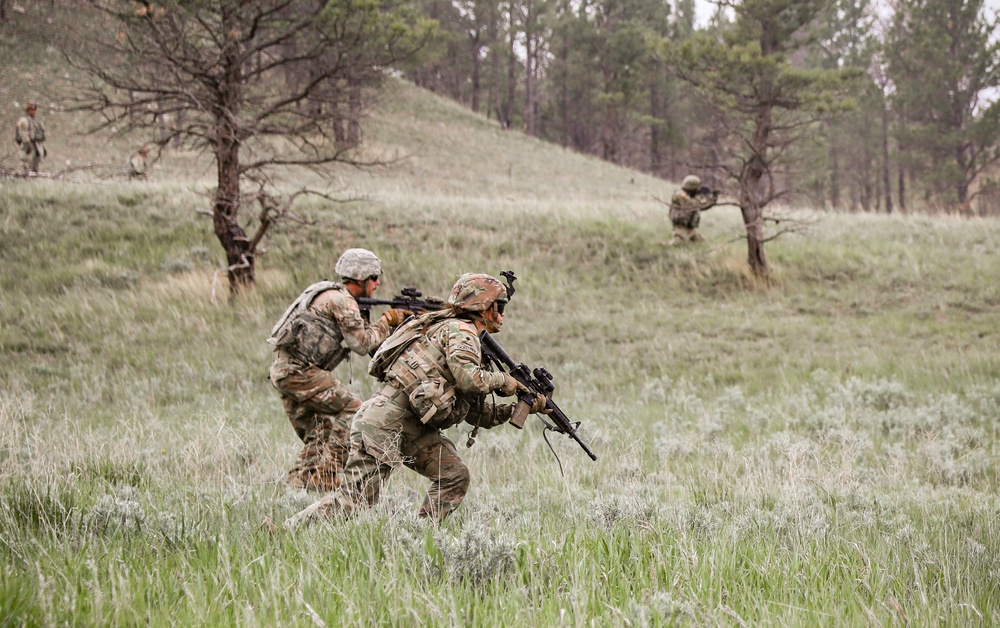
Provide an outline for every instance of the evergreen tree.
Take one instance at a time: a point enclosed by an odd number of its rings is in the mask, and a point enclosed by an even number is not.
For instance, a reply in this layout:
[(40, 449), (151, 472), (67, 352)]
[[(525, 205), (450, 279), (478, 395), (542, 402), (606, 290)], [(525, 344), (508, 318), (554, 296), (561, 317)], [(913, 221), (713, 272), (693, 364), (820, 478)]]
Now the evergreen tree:
[(768, 237), (765, 233), (765, 208), (785, 192), (775, 177), (782, 155), (818, 120), (823, 119), (845, 102), (845, 92), (854, 73), (843, 70), (804, 70), (794, 66), (789, 57), (811, 43), (811, 33), (826, 17), (822, 12), (830, 6), (826, 0), (745, 0), (727, 4), (735, 14), (735, 24), (719, 40), (700, 33), (674, 49), (671, 58), (676, 72), (686, 83), (719, 112), (717, 128), (724, 130), (729, 159), (720, 166), (728, 178), (735, 182), (747, 238), (749, 268), (760, 277), (770, 273), (763, 246)]
[(1000, 38), (996, 37), (999, 23), (996, 14), (987, 16), (983, 0), (897, 0), (890, 39), (886, 46), (889, 76), (895, 89), (894, 105), (906, 117), (906, 126), (898, 135), (915, 160), (910, 166), (922, 169), (922, 179), (929, 195), (944, 205), (956, 205), (963, 210), (968, 210), (973, 183), (986, 169), (1000, 160), (1000, 102), (986, 103), (985, 93), (1000, 86)]

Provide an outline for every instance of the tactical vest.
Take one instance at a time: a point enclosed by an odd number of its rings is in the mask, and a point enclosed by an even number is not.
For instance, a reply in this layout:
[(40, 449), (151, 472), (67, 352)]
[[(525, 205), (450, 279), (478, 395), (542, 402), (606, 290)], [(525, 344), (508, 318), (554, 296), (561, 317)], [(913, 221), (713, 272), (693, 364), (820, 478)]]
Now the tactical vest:
[(430, 341), (431, 337), (452, 320), (454, 315), (449, 312), (441, 311), (429, 313), (407, 322), (380, 347), (369, 364), (369, 373), (382, 381), (386, 381), (406, 393), (412, 410), (422, 422), (443, 429), (460, 422), (469, 410), (468, 402), (456, 390), (454, 378), (447, 366), (445, 353)]
[(323, 281), (311, 285), (291, 304), (273, 328), (267, 342), (275, 347), (284, 351), (300, 362), (318, 367), (325, 370), (332, 370), (346, 357), (350, 350), (342, 345), (343, 335), (335, 321), (308, 310), (311, 304), (318, 295), (328, 290), (347, 290), (341, 283)]

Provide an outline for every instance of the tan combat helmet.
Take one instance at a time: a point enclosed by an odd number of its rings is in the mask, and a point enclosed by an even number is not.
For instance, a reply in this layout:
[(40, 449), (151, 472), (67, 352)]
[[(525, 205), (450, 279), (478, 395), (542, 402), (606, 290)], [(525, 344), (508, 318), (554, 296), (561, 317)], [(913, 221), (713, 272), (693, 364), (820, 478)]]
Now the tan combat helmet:
[(344, 251), (336, 263), (334, 269), (335, 274), (339, 277), (361, 282), (370, 277), (380, 277), (383, 271), (379, 258), (369, 250), (360, 248), (354, 248)]
[(682, 189), (689, 192), (695, 192), (699, 190), (701, 185), (701, 181), (700, 178), (694, 175), (688, 175), (683, 179), (682, 184)]
[(454, 286), (448, 298), (447, 303), (459, 309), (471, 312), (481, 312), (490, 308), (496, 302), (506, 303), (508, 300), (506, 287), (497, 279), (487, 274), (473, 273), (466, 273), (461, 276)]

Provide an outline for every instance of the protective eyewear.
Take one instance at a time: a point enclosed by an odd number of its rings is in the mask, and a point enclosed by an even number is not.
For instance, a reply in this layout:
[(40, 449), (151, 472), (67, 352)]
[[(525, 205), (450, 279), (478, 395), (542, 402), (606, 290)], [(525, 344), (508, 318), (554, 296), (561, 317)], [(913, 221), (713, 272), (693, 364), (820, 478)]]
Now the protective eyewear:
[(495, 305), (497, 313), (502, 315), (503, 314), (505, 309), (506, 303), (505, 301), (501, 301), (497, 300), (499, 301), (495, 301)]

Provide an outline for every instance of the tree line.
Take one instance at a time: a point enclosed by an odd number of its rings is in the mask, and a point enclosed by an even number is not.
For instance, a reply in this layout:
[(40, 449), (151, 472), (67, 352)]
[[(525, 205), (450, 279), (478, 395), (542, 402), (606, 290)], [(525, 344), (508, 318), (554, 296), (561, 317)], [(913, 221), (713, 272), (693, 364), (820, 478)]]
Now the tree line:
[[(765, 177), (773, 182), (772, 195), (803, 194), (811, 206), (861, 211), (947, 211), (984, 214), (1000, 213), (997, 164), (1000, 153), (1000, 46), (997, 16), (980, 0), (841, 0), (822, 2), (775, 0), (720, 0), (708, 25), (695, 27), (694, 0), (418, 0), (422, 11), (439, 24), (439, 37), (420, 63), (406, 69), (406, 75), (419, 85), (448, 96), (510, 128), (632, 168), (676, 181), (692, 170), (725, 187), (745, 147), (728, 142), (752, 139), (753, 131), (733, 135), (724, 123), (752, 125), (757, 110), (736, 121), (725, 113), (748, 77), (713, 65), (722, 61), (746, 72), (749, 56), (760, 55), (756, 76), (769, 71), (759, 64), (783, 64), (800, 74), (842, 72), (853, 77), (834, 94), (826, 91), (826, 113), (802, 119), (803, 101), (774, 122), (781, 138), (775, 138)], [(726, 58), (711, 42), (744, 53)]]

